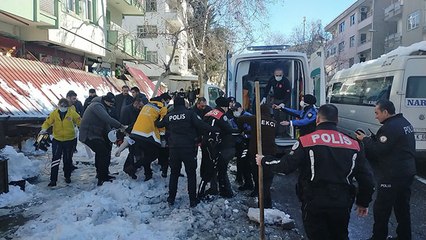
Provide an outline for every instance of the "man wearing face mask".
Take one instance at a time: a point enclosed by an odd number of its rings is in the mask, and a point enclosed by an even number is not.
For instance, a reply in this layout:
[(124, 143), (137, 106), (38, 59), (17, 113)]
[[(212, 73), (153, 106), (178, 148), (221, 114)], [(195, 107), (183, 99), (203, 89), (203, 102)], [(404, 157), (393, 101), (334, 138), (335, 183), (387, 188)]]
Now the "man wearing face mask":
[(113, 94), (109, 92), (105, 96), (99, 97), (95, 97), (92, 102), (88, 107), (85, 112), (81, 122), (79, 140), (84, 143), (95, 152), (95, 165), (97, 173), (98, 183), (97, 185), (100, 186), (107, 181), (111, 182), (114, 178), (113, 176), (109, 176), (109, 168), (111, 157), (111, 151), (112, 145), (108, 138), (108, 133), (112, 127), (123, 131), (127, 128), (108, 114), (108, 109), (111, 109), (114, 105), (115, 99)]
[(303, 136), (312, 132), (315, 131), (316, 124), (315, 122), (317, 114), (317, 109), (315, 105), (316, 101), (316, 97), (310, 94), (305, 94), (300, 102), (300, 106), (303, 110), (295, 110), (287, 107), (283, 104), (277, 105), (273, 105), (274, 109), (279, 109), (289, 114), (298, 118), (297, 120), (284, 121), (280, 122), (281, 125), (286, 126), (296, 126), (299, 130), (300, 136)]
[[(274, 76), (269, 80), (267, 85), (264, 91), (264, 96), (260, 104), (266, 103), (267, 97), (271, 97), (271, 102), (269, 103), (277, 105), (282, 104), (288, 105), (290, 101), (291, 95), (291, 85), (289, 80), (284, 76), (284, 72), (282, 68), (276, 68), (274, 72)], [(274, 119), (278, 122), (282, 122), (285, 118), (284, 113), (277, 110), (273, 110)], [(277, 134), (281, 134), (284, 132), (284, 128), (278, 125), (277, 129)]]
[(45, 134), (49, 127), (53, 126), (52, 154), (51, 173), (49, 187), (56, 186), (58, 176), (58, 172), (61, 158), (63, 159), (63, 169), (66, 183), (71, 183), (73, 141), (75, 137), (74, 125), (80, 126), (80, 117), (78, 113), (69, 107), (70, 105), (68, 100), (64, 98), (59, 99), (58, 108), (51, 112), (47, 119), (43, 122), (40, 134)]
[(144, 167), (145, 175), (145, 181), (151, 180), (152, 176), (151, 162), (158, 158), (159, 150), (161, 143), (161, 137), (160, 139), (161, 132), (165, 132), (164, 128), (161, 129), (156, 127), (155, 121), (162, 119), (167, 113), (167, 106), (171, 99), (170, 95), (164, 93), (157, 97), (152, 98), (141, 110), (131, 132), (131, 137), (136, 141), (135, 146), (135, 157), (136, 159), (135, 168), (142, 166)]

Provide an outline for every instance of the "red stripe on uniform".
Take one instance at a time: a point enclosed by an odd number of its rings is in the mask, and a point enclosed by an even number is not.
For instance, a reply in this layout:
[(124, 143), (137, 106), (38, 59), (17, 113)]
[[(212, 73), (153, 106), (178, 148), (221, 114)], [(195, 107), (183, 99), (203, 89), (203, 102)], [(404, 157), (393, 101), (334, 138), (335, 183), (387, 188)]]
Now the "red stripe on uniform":
[(218, 109), (214, 109), (210, 111), (204, 116), (211, 117), (209, 116), (216, 118), (216, 119), (220, 119), (223, 115), (224, 113), (218, 110)]
[(359, 151), (360, 149), (358, 142), (343, 134), (337, 131), (331, 130), (318, 130), (310, 134), (300, 137), (301, 142), (304, 147), (308, 147), (318, 145), (322, 145), (331, 147), (336, 148), (344, 148), (353, 149)]

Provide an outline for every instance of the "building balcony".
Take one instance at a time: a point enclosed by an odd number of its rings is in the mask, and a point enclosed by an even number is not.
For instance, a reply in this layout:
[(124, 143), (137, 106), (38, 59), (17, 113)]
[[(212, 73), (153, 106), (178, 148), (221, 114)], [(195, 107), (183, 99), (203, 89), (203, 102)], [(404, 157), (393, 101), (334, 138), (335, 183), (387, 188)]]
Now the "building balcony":
[(0, 7), (2, 14), (0, 14), (0, 21), (1, 21), (15, 25), (33, 26), (38, 27), (57, 28), (58, 24), (59, 0), (35, 0), (31, 1), (23, 0), (17, 0), (13, 1), (0, 1)]
[(360, 18), (358, 24), (358, 31), (360, 31), (366, 28), (371, 28), (371, 27), (373, 20), (373, 16), (371, 11), (367, 13), (364, 17), (365, 18)]
[(144, 59), (144, 48), (143, 41), (135, 36), (135, 35), (122, 28), (115, 23), (111, 22), (107, 31), (107, 46), (117, 58), (123, 59), (138, 60)]
[(140, 15), (144, 15), (144, 11), (145, 5), (144, 7), (145, 1), (143, 0), (107, 0), (107, 7), (110, 6), (116, 9), (124, 15), (133, 15), (137, 16)]
[(361, 40), (360, 41), (358, 48), (357, 46), (357, 51), (358, 53), (363, 52), (367, 50), (372, 48), (372, 44), (371, 39), (367, 39), (369, 38)]
[(402, 12), (403, 4), (401, 0), (398, 0), (394, 3), (393, 3), (384, 9), (385, 15), (384, 20), (387, 21), (395, 21), (401, 18), (402, 16)]
[(402, 34), (400, 33), (389, 34), (385, 39), (385, 43), (384, 48), (385, 46), (385, 52), (388, 52), (392, 50), (397, 48), (397, 47), (401, 46), (402, 42)]
[(183, 16), (182, 12), (178, 11), (178, 9), (172, 9), (169, 11), (164, 13), (164, 18), (167, 22), (168, 23), (174, 27), (179, 29), (184, 26), (183, 20)]

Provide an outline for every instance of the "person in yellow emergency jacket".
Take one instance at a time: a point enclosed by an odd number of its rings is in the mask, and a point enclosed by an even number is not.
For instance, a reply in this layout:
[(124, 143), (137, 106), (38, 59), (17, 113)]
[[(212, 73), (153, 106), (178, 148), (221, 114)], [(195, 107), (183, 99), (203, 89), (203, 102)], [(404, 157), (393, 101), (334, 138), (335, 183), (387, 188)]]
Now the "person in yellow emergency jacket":
[(136, 172), (137, 168), (143, 166), (145, 173), (145, 182), (152, 178), (152, 174), (151, 163), (158, 158), (158, 154), (161, 143), (160, 132), (164, 132), (166, 130), (157, 128), (155, 124), (156, 121), (162, 119), (167, 113), (167, 105), (171, 99), (170, 95), (163, 93), (158, 97), (152, 98), (141, 110), (131, 132), (131, 138), (135, 140), (135, 156), (136, 162), (132, 171)]
[(70, 103), (66, 98), (59, 99), (58, 108), (52, 111), (42, 125), (42, 128), (39, 134), (46, 134), (49, 127), (53, 127), (52, 154), (51, 173), (49, 186), (51, 187), (56, 186), (60, 161), (62, 156), (63, 162), (63, 168), (65, 180), (66, 183), (71, 183), (72, 162), (73, 146), (75, 135), (74, 125), (79, 126), (81, 118), (78, 113), (70, 108)]

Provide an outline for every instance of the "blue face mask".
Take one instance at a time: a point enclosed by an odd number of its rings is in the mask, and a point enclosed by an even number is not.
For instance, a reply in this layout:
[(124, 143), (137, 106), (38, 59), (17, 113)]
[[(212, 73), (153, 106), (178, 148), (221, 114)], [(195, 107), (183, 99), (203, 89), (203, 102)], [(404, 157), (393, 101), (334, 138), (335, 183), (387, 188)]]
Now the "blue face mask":
[(68, 107), (59, 107), (59, 111), (63, 113), (67, 111), (68, 109)]

